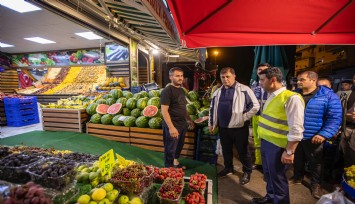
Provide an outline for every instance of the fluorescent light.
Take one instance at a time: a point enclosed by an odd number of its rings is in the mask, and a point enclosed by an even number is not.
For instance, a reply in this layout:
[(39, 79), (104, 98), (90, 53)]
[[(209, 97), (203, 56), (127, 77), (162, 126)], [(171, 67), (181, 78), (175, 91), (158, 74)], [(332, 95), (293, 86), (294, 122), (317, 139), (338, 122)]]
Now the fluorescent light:
[(29, 38), (24, 38), (24, 39), (35, 42), (42, 44), (45, 44), (56, 43), (56, 42), (46, 39), (39, 37), (33, 37)]
[(102, 39), (102, 37), (97, 35), (92, 32), (82, 32), (80, 33), (74, 33), (77, 35), (87, 39), (90, 40)]
[(168, 55), (168, 57), (175, 58), (179, 58), (179, 55)]
[(0, 47), (4, 48), (7, 47), (14, 47), (14, 45), (12, 45), (0, 42)]
[(29, 12), (39, 10), (41, 10), (42, 9), (38, 7), (33, 5), (33, 4), (26, 2), (23, 0), (0, 0), (0, 4), (8, 8), (21, 13)]
[(154, 54), (158, 54), (159, 52), (159, 50), (155, 49), (153, 49), (152, 52)]

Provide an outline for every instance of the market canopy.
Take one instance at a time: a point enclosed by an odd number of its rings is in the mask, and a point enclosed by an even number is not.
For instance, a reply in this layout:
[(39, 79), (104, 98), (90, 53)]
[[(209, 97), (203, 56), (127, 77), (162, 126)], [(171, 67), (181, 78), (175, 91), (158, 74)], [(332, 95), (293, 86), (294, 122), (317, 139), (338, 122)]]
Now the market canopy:
[(208, 47), (243, 46), (268, 45), (316, 44), (355, 44), (355, 3), (351, 0), (318, 0), (316, 1), (306, 0), (220, 0), (167, 0), (179, 33), (182, 44), (189, 48)]

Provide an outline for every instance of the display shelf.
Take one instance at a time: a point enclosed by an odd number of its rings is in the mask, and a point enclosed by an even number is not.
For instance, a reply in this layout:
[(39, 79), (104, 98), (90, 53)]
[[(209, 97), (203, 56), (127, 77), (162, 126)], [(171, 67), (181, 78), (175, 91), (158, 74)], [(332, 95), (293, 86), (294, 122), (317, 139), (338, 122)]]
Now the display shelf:
[(0, 91), (6, 93), (13, 93), (16, 91), (14, 90), (19, 88), (18, 75), (16, 70), (6, 69), (4, 72), (0, 72)]
[(86, 123), (89, 118), (88, 114), (86, 113), (85, 109), (60, 109), (42, 108), (42, 120), (43, 130), (54, 131), (59, 131), (80, 132), (84, 132)]
[[(135, 127), (131, 127), (130, 130), (130, 141), (131, 145), (146, 149), (147, 149), (160, 152), (164, 152), (163, 135), (163, 130), (159, 129), (139, 128)], [(187, 132), (185, 138), (185, 143), (182, 150), (181, 155), (185, 157), (193, 158), (194, 157), (195, 149), (195, 132)]]
[(92, 123), (87, 123), (86, 133), (91, 135), (99, 137), (104, 139), (117, 141), (125, 143), (129, 143), (130, 141), (130, 128), (128, 127), (117, 126), (111, 125), (96, 124)]

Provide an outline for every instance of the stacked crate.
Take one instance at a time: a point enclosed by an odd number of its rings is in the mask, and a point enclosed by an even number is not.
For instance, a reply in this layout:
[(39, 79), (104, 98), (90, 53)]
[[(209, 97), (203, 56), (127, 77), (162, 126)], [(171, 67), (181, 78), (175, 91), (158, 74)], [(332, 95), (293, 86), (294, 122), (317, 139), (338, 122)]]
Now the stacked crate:
[(210, 163), (211, 164), (215, 164), (217, 163), (218, 155), (216, 154), (217, 142), (217, 141), (219, 138), (218, 134), (216, 135), (210, 135), (204, 134), (202, 129), (198, 129), (198, 132), (196, 144), (196, 160), (197, 160)]
[(12, 69), (5, 67), (5, 71), (4, 72), (0, 72), (0, 92), (9, 93), (14, 93), (16, 89), (20, 88), (19, 87), (18, 74), (16, 70), (17, 69)]
[(38, 112), (37, 101), (36, 97), (25, 97), (23, 98), (4, 98), (5, 114), (6, 114), (7, 126), (12, 127), (20, 127), (33, 124), (39, 123), (39, 117)]
[(5, 111), (4, 104), (3, 100), (0, 100), (0, 126), (5, 126), (6, 124), (6, 116)]

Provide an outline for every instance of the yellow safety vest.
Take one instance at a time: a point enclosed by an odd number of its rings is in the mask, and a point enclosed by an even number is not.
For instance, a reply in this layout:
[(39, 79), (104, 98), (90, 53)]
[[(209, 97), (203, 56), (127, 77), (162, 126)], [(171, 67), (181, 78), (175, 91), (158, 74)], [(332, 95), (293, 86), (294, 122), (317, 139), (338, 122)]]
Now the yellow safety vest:
[(287, 136), (289, 130), (286, 112), (285, 105), (288, 99), (292, 96), (298, 94), (289, 90), (285, 90), (279, 94), (270, 101), (266, 108), (262, 112), (259, 119), (258, 128), (258, 133), (261, 138), (273, 144), (282, 148), (286, 147), (288, 141)]

